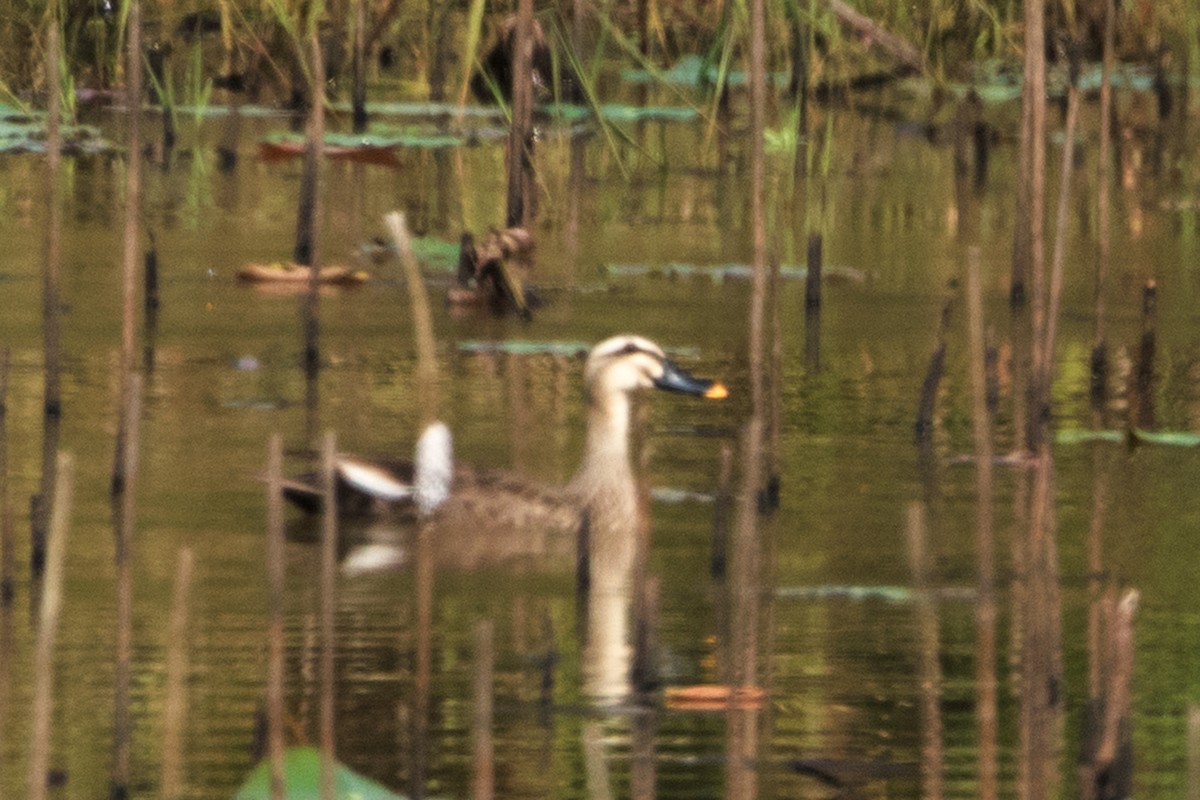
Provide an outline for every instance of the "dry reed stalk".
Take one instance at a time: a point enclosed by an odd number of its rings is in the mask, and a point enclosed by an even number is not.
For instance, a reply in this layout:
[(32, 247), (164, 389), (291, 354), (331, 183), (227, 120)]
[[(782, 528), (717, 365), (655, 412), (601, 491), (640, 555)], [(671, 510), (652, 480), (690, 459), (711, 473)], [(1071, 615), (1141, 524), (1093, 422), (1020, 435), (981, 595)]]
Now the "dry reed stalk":
[(1187, 800), (1200, 800), (1200, 705), (1194, 704), (1188, 706), (1187, 725), (1187, 770), (1188, 774), (1187, 789)]
[[(751, 173), (751, 213), (753, 260), (752, 284), (749, 312), (749, 363), (752, 413), (759, 421), (766, 418), (764, 351), (764, 319), (767, 285), (767, 256), (765, 164), (764, 136), (767, 98), (765, 68), (765, 0), (751, 0), (748, 64), (750, 103)], [(757, 474), (759, 481), (755, 485), (755, 494), (761, 487), (761, 474)]]
[(352, 129), (356, 134), (366, 131), (368, 119), (366, 107), (366, 0), (353, 0), (353, 26), (354, 33), (353, 54)]
[(128, 797), (131, 771), (132, 716), (130, 707), (133, 648), (133, 555), (136, 520), (136, 494), (139, 465), (141, 407), (142, 403), (142, 377), (136, 373), (129, 373), (124, 381), (126, 402), (122, 414), (121, 428), (124, 432), (121, 462), (123, 466), (122, 488), (115, 521), (117, 529), (115, 555), (116, 585), (116, 636), (112, 786), (112, 798)]
[[(139, 260), (141, 193), (140, 169), (141, 147), (140, 121), (142, 93), (141, 0), (129, 0), (128, 7), (126, 45), (126, 100), (129, 129), (126, 176), (121, 290), (122, 302), (121, 348), (119, 374), (126, 377), (134, 368), (136, 329), (137, 272)], [(127, 491), (128, 472), (131, 468), (124, 462), (128, 449), (124, 443), (129, 433), (124, 426), (130, 421), (122, 417), (118, 424), (110, 493), (117, 499)], [(127, 392), (132, 388), (123, 380), (120, 407), (126, 409), (130, 402)]]
[(38, 500), (34, 505), (31, 523), (31, 571), (36, 576), (41, 574), (45, 557), (45, 538), (56, 478), (54, 468), (58, 446), (59, 422), (61, 418), (61, 338), (60, 325), (61, 307), (60, 292), (62, 251), (61, 128), (59, 13), (58, 3), (47, 7), (46, 71), (48, 84), (46, 198), (48, 218), (45, 260), (43, 278), (43, 424), (42, 471), (40, 480)]
[(976, 522), (978, 585), (975, 611), (976, 633), (976, 697), (979, 734), (979, 795), (982, 800), (994, 800), (998, 796), (997, 739), (996, 614), (994, 590), (993, 466), (992, 423), (987, 401), (986, 348), (979, 246), (972, 246), (968, 252), (967, 295), (974, 444), (976, 464), (976, 483), (977, 505)]
[(411, 720), (412, 763), (410, 769), (411, 781), (410, 796), (415, 800), (422, 800), (426, 795), (426, 777), (428, 766), (428, 738), (431, 697), (433, 601), (434, 580), (433, 547), (430, 528), (425, 524), (419, 524), (417, 534), (415, 578), (416, 606), (416, 632), (413, 701)]
[(0, 350), (0, 604), (6, 607), (11, 604), (14, 596), (14, 583), (15, 563), (13, 551), (13, 524), (8, 481), (8, 432), (7, 419), (8, 387), (10, 360), (10, 349), (6, 346)]
[(284, 625), (285, 561), (285, 533), (282, 484), (283, 442), (280, 434), (274, 432), (269, 440), (267, 475), (267, 524), (268, 532), (266, 553), (268, 585), (268, 649), (266, 707), (268, 755), (271, 761), (271, 800), (285, 800), (284, 752), (285, 748), (284, 723)]
[(186, 724), (187, 708), (186, 682), (188, 667), (188, 604), (194, 565), (194, 556), (191, 548), (186, 547), (180, 550), (177, 561), (176, 579), (170, 619), (165, 691), (162, 772), (160, 794), (166, 800), (173, 800), (183, 794), (183, 737)]
[(475, 654), (472, 723), (473, 761), (473, 774), (472, 795), (475, 800), (492, 800), (494, 793), (494, 743), (493, 739), (494, 665), (495, 658), (494, 635), (494, 626), (491, 621), (481, 621), (476, 625), (474, 634)]
[(1060, 311), (1065, 257), (1067, 220), (1071, 181), (1073, 172), (1074, 140), (1078, 117), (1080, 100), (1078, 88), (1073, 84), (1068, 90), (1068, 108), (1065, 126), (1055, 235), (1044, 330), (1043, 355), (1040, 374), (1036, 378), (1038, 391), (1036, 415), (1037, 425), (1048, 425), (1050, 414), (1050, 388), (1053, 378), (1058, 322)]
[(58, 484), (54, 493), (55, 499), (51, 515), (46, 569), (38, 619), (38, 635), (34, 659), (34, 690), (33, 694), (30, 747), (26, 796), (30, 800), (42, 800), (46, 797), (53, 714), (53, 702), (54, 652), (61, 613), (63, 574), (70, 514), (72, 510), (74, 487), (74, 461), (70, 454), (60, 453), (57, 458)]
[[(731, 594), (732, 622), (729, 684), (732, 688), (757, 686), (758, 678), (757, 659), (759, 638), (760, 546), (757, 519), (757, 498), (762, 466), (762, 420), (753, 416), (743, 431), (741, 460), (743, 467), (734, 544)], [(725, 796), (731, 800), (749, 800), (757, 795), (757, 779), (754, 764), (758, 750), (757, 711), (751, 708), (739, 708), (735, 701), (737, 692), (730, 692), (730, 705), (726, 711), (726, 777)]]
[(508, 166), (506, 227), (524, 226), (532, 216), (533, 185), (532, 164), (533, 131), (532, 126), (533, 90), (532, 69), (534, 37), (533, 0), (518, 0), (512, 70), (510, 134), (508, 141)]
[(717, 493), (714, 500), (712, 540), (712, 549), (710, 563), (710, 575), (715, 579), (724, 579), (727, 571), (727, 556), (730, 537), (731, 515), (733, 496), (731, 485), (732, 477), (733, 453), (732, 447), (727, 443), (721, 446)]
[(391, 212), (385, 216), (385, 224), (392, 236), (404, 272), (412, 310), (418, 360), (417, 377), (423, 426), (437, 417), (438, 397), (438, 374), (431, 308), (416, 259), (412, 252), (411, 241), (404, 215), (400, 212)]
[(319, 233), (322, 217), (321, 190), (321, 165), (324, 149), (325, 118), (324, 114), (325, 68), (315, 19), (308, 21), (309, 32), (309, 57), (311, 72), (310, 107), (306, 130), (304, 156), (297, 216), (297, 237), (294, 254), (295, 262), (309, 266), (311, 270), (309, 286), (304, 305), (305, 332), (304, 345), (304, 367), (310, 388), (310, 410), (315, 408), (316, 375), (319, 369)]
[(334, 673), (337, 554), (336, 438), (333, 432), (327, 432), (322, 447), (322, 486), (321, 575), (321, 638), (320, 687), (321, 800), (334, 800), (335, 737), (335, 696)]
[(910, 565), (915, 592), (917, 621), (920, 637), (920, 713), (922, 729), (921, 763), (922, 781), (922, 797), (931, 800), (939, 800), (943, 795), (943, 764), (942, 723), (939, 704), (942, 678), (939, 659), (939, 626), (930, 577), (930, 557), (927, 544), (928, 530), (924, 506), (918, 502), (909, 503), (906, 513), (906, 535)]
[(1109, 228), (1111, 215), (1110, 197), (1112, 170), (1112, 75), (1115, 59), (1115, 0), (1106, 0), (1099, 116), (1098, 181), (1097, 207), (1098, 223), (1098, 238), (1095, 295), (1095, 317), (1091, 366), (1091, 393), (1093, 406), (1103, 408), (1107, 387), (1106, 309), (1105, 292), (1111, 257), (1111, 237)]
[(805, 310), (806, 332), (805, 340), (806, 360), (806, 368), (813, 373), (820, 372), (820, 317), (822, 298), (821, 290), (822, 284), (821, 276), (822, 270), (823, 252), (822, 235), (817, 232), (810, 232), (808, 240), (805, 288)]

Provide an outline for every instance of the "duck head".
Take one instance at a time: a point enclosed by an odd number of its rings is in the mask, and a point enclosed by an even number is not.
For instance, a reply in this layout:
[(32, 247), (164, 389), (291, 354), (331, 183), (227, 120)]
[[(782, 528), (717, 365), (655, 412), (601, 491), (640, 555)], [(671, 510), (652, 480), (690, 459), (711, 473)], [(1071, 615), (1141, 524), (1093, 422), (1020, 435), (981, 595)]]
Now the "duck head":
[(729, 393), (723, 384), (709, 380), (694, 377), (669, 360), (660, 347), (648, 339), (632, 335), (619, 335), (600, 342), (590, 352), (584, 367), (585, 382), (592, 398), (631, 393), (639, 390), (653, 388), (716, 399), (723, 399)]

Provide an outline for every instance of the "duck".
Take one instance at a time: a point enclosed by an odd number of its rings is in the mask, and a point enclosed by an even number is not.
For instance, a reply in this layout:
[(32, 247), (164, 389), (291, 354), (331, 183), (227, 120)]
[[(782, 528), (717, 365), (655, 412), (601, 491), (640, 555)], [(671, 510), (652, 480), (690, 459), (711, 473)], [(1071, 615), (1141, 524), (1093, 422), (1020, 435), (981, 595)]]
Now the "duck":
[[(719, 400), (729, 396), (725, 384), (691, 375), (671, 360), (659, 345), (641, 336), (621, 333), (593, 346), (586, 357), (583, 373), (587, 409), (584, 453), (574, 477), (564, 485), (546, 485), (509, 472), (477, 469), (453, 462), (449, 432), (438, 428), (421, 436), (416, 462), (369, 461), (347, 456), (336, 462), (339, 515), (396, 514), (417, 519), (431, 528), (437, 562), (467, 569), (497, 563), (537, 563), (575, 557), (580, 541), (586, 538), (590, 574), (623, 578), (632, 562), (638, 511), (636, 480), (629, 452), (633, 396), (651, 389)], [(287, 482), (284, 496), (305, 511), (319, 511), (322, 494), (307, 480)]]
[(477, 244), (471, 232), (464, 232), (460, 239), (459, 260), (456, 283), (447, 290), (447, 304), (453, 307), (485, 306), (499, 316), (512, 309), (524, 319), (529, 320), (538, 301), (527, 285), (534, 246), (533, 236), (526, 228), (517, 226), (503, 229), (491, 229)]

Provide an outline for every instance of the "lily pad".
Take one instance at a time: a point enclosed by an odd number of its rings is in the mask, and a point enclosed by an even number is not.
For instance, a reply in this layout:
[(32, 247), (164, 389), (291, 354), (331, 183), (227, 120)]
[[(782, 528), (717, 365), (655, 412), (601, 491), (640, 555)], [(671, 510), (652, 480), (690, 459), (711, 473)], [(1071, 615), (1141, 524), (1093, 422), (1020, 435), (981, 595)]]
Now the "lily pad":
[(1131, 442), (1166, 446), (1189, 447), (1200, 446), (1200, 433), (1185, 431), (1151, 431), (1137, 430), (1130, 432), (1119, 430), (1102, 430), (1069, 429), (1056, 432), (1056, 443), (1063, 445), (1073, 445), (1091, 442), (1101, 442), (1120, 443)]
[[(652, 73), (644, 69), (623, 69), (620, 74), (623, 81), (638, 84), (661, 83), (685, 86), (698, 86), (705, 82), (715, 82), (718, 75), (718, 69), (716, 65), (695, 54), (681, 56), (669, 69)], [(741, 86), (747, 83), (746, 73), (742, 71), (729, 71), (726, 75), (727, 84), (733, 86)], [(784, 72), (775, 72), (768, 75), (768, 81), (777, 86), (786, 86), (790, 76)]]
[(471, 353), (503, 353), (513, 355), (527, 355), (544, 354), (568, 356), (578, 356), (588, 353), (589, 344), (575, 341), (558, 341), (540, 342), (524, 340), (484, 341), (459, 341), (458, 350)]
[[(631, 264), (605, 264), (601, 269), (606, 276), (614, 278), (647, 277), (673, 278), (701, 276), (708, 276), (715, 282), (737, 279), (749, 279), (753, 273), (753, 266), (745, 264), (699, 265), (673, 262), (663, 265)], [(822, 267), (822, 277), (827, 280), (861, 283), (867, 282), (867, 273), (856, 268), (832, 265)], [(787, 279), (804, 280), (807, 276), (807, 267), (792, 265), (780, 266), (780, 277)]]
[[(319, 800), (321, 793), (321, 754), (317, 749), (309, 747), (296, 747), (287, 749), (284, 755), (285, 795), (289, 800)], [(403, 796), (370, 779), (360, 775), (340, 764), (334, 764), (334, 797), (338, 800), (402, 800)], [(271, 765), (269, 759), (264, 759), (253, 771), (234, 796), (233, 800), (271, 800)]]
[(783, 587), (776, 590), (776, 597), (791, 599), (844, 599), (856, 601), (881, 600), (891, 603), (909, 602), (913, 597), (913, 591), (907, 587), (882, 585), (870, 586), (842, 585), (819, 585), (815, 586)]

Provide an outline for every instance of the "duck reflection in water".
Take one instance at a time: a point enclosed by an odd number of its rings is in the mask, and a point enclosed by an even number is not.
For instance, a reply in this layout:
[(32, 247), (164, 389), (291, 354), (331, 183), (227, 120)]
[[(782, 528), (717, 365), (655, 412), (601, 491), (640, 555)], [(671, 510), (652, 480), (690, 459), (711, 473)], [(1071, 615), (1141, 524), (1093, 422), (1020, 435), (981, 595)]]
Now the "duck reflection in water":
[[(633, 395), (651, 388), (714, 399), (727, 397), (723, 384), (694, 377), (674, 364), (657, 344), (636, 335), (617, 335), (594, 346), (583, 367), (588, 410), (586, 440), (582, 463), (573, 479), (564, 486), (547, 486), (509, 473), (478, 470), (451, 462), (448, 432), (436, 427), (424, 435), (418, 448), (418, 464), (372, 463), (344, 457), (337, 465), (339, 511), (344, 515), (415, 514), (419, 502), (436, 563), (441, 567), (469, 570), (502, 565), (510, 569), (546, 569), (574, 563), (582, 533), (586, 530), (589, 598), (589, 648), (598, 658), (588, 659), (599, 684), (626, 685), (628, 661), (626, 631), (638, 516), (636, 481), (630, 457), (630, 433)], [(309, 483), (295, 480), (284, 488), (291, 501), (312, 512), (320, 508), (320, 493)], [(600, 687), (596, 693), (607, 696), (617, 691)]]

